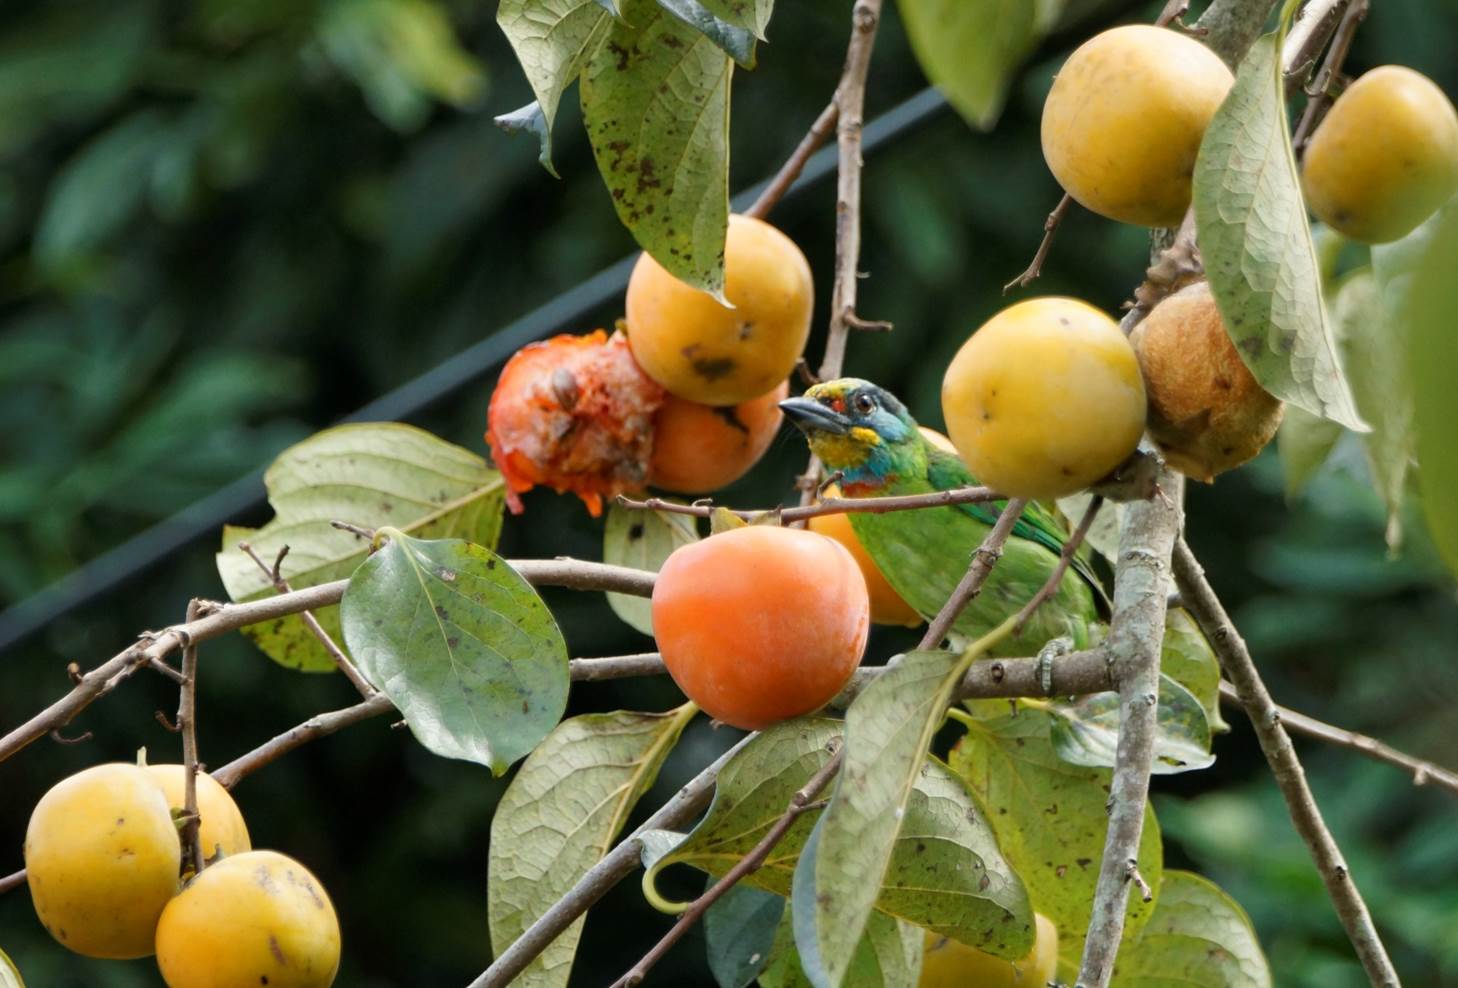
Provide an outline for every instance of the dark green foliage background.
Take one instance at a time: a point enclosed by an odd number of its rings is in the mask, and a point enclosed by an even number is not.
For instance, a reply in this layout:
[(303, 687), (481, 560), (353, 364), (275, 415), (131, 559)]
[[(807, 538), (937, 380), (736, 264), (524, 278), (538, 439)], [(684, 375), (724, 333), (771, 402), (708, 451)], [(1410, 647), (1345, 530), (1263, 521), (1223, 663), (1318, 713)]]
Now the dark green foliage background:
[[(0, 26), (0, 534), (0, 602), (13, 603), (109, 547), (272, 458), (281, 448), (463, 349), (632, 249), (593, 168), (572, 96), (558, 121), (555, 182), (538, 168), (532, 142), (499, 133), (490, 118), (531, 98), (485, 1), (438, 0), (12, 0)], [(1344, 447), (1298, 504), (1284, 503), (1274, 454), (1189, 496), (1191, 536), (1283, 702), (1458, 765), (1458, 602), (1413, 516), (1407, 550), (1389, 559), (1359, 450)], [(478, 766), (436, 759), (379, 720), (289, 757), (238, 787), (257, 845), (290, 852), (316, 870), (335, 897), (345, 929), (344, 986), (461, 985), (488, 962), (484, 887), (488, 819), (505, 783)], [(1037, 151), (1037, 111), (1060, 53), (1054, 44), (1032, 61), (995, 135), (975, 135), (949, 111), (868, 161), (862, 313), (896, 322), (895, 334), (853, 339), (848, 370), (876, 374), (934, 425), (944, 364), (969, 331), (1004, 303), (999, 289), (1029, 258), (1058, 193)], [(1156, 784), (1171, 865), (1197, 867), (1225, 886), (1251, 911), (1282, 988), (1347, 988), (1363, 980), (1239, 715), (1213, 770)], [(1409, 984), (1458, 985), (1458, 832), (1454, 798), (1348, 753), (1303, 745), (1317, 793)], [(209, 540), (6, 652), (0, 664), (0, 725), (10, 727), (65, 690), (65, 663), (97, 664), (142, 630), (179, 620), (188, 595), (221, 596)], [(733, 185), (740, 188), (772, 171), (831, 94), (844, 52), (846, 1), (782, 3), (756, 71), (735, 80)], [(217, 765), (314, 712), (351, 703), (346, 682), (283, 671), (237, 637), (205, 646), (200, 692), (203, 757)], [(62, 774), (148, 746), (153, 760), (176, 760), (179, 745), (151, 716), (176, 704), (166, 682), (141, 675), (70, 728), (95, 734), (85, 745), (40, 744), (0, 768), (0, 873), (17, 868), (28, 806)], [(1142, 275), (1144, 234), (1074, 212), (1036, 291), (1080, 295), (1113, 312)], [(1458, 94), (1458, 11), (1446, 4), (1384, 0), (1361, 31), (1352, 65), (1412, 64)], [(35, 987), (157, 985), (152, 962), (85, 962), (49, 942), (21, 890), (0, 899), (0, 941)], [(574, 984), (611, 981), (665, 926), (627, 882), (588, 923)], [(503, 538), (506, 555), (598, 555), (601, 529), (572, 500), (536, 493)], [(593, 596), (548, 593), (576, 656), (649, 647)], [(774, 219), (804, 247), (827, 294), (833, 238), (830, 182), (779, 208)], [(870, 116), (924, 85), (893, 13), (883, 29), (871, 78)], [(438, 403), (419, 423), (479, 451), (491, 379)], [(784, 499), (804, 446), (788, 433), (728, 500), (754, 506)], [(576, 687), (571, 710), (663, 709), (679, 700), (665, 680)], [(694, 724), (648, 801), (656, 803), (731, 737)], [(708, 984), (697, 933), (657, 971), (655, 984)], [(1150, 18), (1158, 4), (1073, 3), (1101, 24), (1115, 11)], [(877, 661), (908, 639), (883, 631), (872, 644)], [(430, 27), (453, 24), (462, 52)]]

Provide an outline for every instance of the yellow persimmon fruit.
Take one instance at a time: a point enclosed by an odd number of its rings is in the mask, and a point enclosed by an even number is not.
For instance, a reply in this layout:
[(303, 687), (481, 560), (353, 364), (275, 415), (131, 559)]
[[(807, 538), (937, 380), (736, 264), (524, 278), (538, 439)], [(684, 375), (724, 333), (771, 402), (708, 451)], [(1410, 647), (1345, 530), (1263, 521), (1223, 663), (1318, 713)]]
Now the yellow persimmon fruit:
[(1134, 452), (1145, 426), (1146, 397), (1135, 352), (1115, 322), (1101, 311), (1077, 299), (1052, 297), (1027, 300), (1005, 309), (978, 329), (954, 357), (943, 380), (942, 405), (951, 441), (978, 481), (1010, 496), (1037, 499), (1063, 497), (1083, 489), (1108, 475)]
[(116, 763), (87, 768), (54, 785), (36, 804), (28, 825), (24, 847), (28, 888), (39, 920), (60, 944), (85, 956), (119, 959), (142, 957), (153, 953), (153, 935), (164, 906), (178, 892), (181, 857), (180, 841), (164, 792), (152, 774), (134, 764)]
[(1347, 237), (1367, 243), (1384, 243), (1400, 238), (1413, 230), (1458, 190), (1458, 112), (1443, 91), (1424, 75), (1402, 66), (1383, 66), (1366, 72), (1341, 94), (1314, 133), (1304, 153), (1302, 178), (1306, 200), (1314, 215)]
[[(836, 540), (850, 552), (864, 576), (870, 600), (870, 614), (872, 623), (916, 627), (923, 623), (923, 618), (891, 586), (855, 533), (846, 513), (813, 516), (807, 522), (811, 530)], [(956, 452), (947, 436), (926, 427), (919, 427), (922, 434), (932, 445), (954, 456)], [(843, 496), (840, 488), (832, 483), (824, 490), (824, 498), (836, 498)]]
[(1061, 67), (1046, 100), (1041, 121), (1041, 142), (1046, 161), (1055, 178), (1077, 202), (1096, 213), (1126, 223), (1155, 227), (1178, 226), (1190, 204), (1193, 170), (1204, 132), (1233, 83), (1233, 75), (1221, 59), (1197, 40), (1171, 30), (1145, 25), (1127, 25), (1106, 30), (1081, 45)]
[(706, 405), (737, 405), (768, 393), (788, 377), (802, 351), (809, 332), (813, 303), (811, 270), (802, 252), (783, 232), (760, 220), (736, 215), (730, 217), (725, 248), (725, 306), (710, 295), (676, 279), (646, 253), (636, 262), (626, 292), (626, 320), (632, 354), (646, 373), (675, 396)]
[(341, 943), (337, 916), (321, 882), (297, 861), (274, 851), (251, 851), (223, 859), (203, 870), (167, 905), (156, 928), (157, 963), (168, 988), (238, 988), (263, 984), (271, 988), (326, 988), (333, 983), (339, 966)]
[(1041, 914), (1035, 914), (1036, 940), (1028, 955), (1016, 961), (999, 958), (957, 941), (927, 933), (921, 975), (917, 988), (1043, 988), (1054, 979), (1058, 957), (1058, 933), (1053, 921)]
[(1217, 475), (1255, 457), (1274, 435), (1282, 417), (1284, 404), (1261, 388), (1240, 357), (1227, 332), (1207, 283), (1192, 284), (1160, 302), (1130, 335), (1143, 373), (1149, 403), (1148, 430), (1170, 465), (1184, 475), (1209, 483)]
[[(209, 861), (221, 855), (228, 856), (251, 850), (250, 837), (242, 814), (229, 792), (210, 775), (199, 771), (196, 780), (196, 791), (199, 821), (199, 839), (204, 859)], [(185, 783), (184, 766), (176, 764), (147, 765), (147, 769), (161, 786), (171, 808), (180, 812), (185, 804)]]

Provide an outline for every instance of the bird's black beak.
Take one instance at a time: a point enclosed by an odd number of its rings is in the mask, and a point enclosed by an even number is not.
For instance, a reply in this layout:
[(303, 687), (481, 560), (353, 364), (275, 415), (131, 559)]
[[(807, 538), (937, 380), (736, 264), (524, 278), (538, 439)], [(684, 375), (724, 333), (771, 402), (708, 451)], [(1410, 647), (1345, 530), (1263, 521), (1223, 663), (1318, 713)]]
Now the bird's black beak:
[(812, 399), (804, 397), (794, 397), (780, 401), (778, 405), (797, 427), (808, 434), (817, 431), (838, 435), (847, 435), (851, 428), (849, 419)]

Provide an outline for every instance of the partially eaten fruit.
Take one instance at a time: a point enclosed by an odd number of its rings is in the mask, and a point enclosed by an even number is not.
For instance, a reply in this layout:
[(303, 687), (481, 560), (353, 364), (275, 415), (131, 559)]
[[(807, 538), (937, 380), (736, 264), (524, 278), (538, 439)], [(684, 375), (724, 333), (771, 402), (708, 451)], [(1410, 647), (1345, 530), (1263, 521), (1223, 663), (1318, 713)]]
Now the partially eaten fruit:
[(489, 406), (486, 437), (496, 464), (507, 484), (507, 503), (514, 514), (523, 510), (519, 496), (539, 484), (578, 495), (593, 516), (601, 514), (602, 498), (644, 489), (653, 445), (653, 417), (665, 400), (665, 390), (637, 367), (624, 336), (598, 330), (582, 336), (562, 335), (521, 348), (505, 365)]

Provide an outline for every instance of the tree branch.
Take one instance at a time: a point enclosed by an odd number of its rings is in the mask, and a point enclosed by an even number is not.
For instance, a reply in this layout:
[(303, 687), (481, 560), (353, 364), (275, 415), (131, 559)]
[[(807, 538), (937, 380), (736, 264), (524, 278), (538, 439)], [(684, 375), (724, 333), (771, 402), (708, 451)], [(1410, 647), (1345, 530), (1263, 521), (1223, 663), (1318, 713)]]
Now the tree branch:
[[(837, 141), (838, 145), (835, 264), (829, 328), (823, 358), (815, 376), (824, 382), (841, 376), (850, 327), (861, 322), (856, 313), (861, 232), (861, 180), (863, 164), (861, 153), (865, 94), (871, 56), (880, 18), (882, 0), (856, 0), (852, 10), (852, 30), (842, 73), (833, 101), (837, 109)], [(800, 505), (808, 505), (815, 495), (820, 467), (818, 458), (812, 453), (800, 481)]]
[[(1352, 750), (1371, 758), (1403, 769), (1411, 773), (1414, 786), (1434, 784), (1458, 796), (1458, 774), (1436, 764), (1407, 754), (1375, 738), (1329, 724), (1310, 716), (1282, 706), (1276, 706), (1276, 711), (1282, 725), (1291, 733)], [(1220, 683), (1220, 698), (1244, 711), (1237, 689), (1228, 680)]]
[(1174, 550), (1174, 571), (1184, 604), (1206, 634), (1249, 717), (1276, 782), (1286, 802), (1293, 825), (1306, 844), (1337, 913), (1373, 986), (1399, 988), (1398, 977), (1373, 923), (1369, 911), (1318, 808), (1290, 738), (1282, 724), (1282, 718), (1255, 665), (1247, 647), (1214, 592), (1188, 545), (1182, 539)]
[[(84, 708), (142, 666), (161, 659), (190, 641), (200, 643), (246, 626), (339, 603), (349, 580), (340, 580), (255, 601), (231, 604), (202, 603), (208, 611), (196, 620), (147, 636), (80, 678), (65, 696), (0, 738), (0, 761), (6, 760), (26, 745), (69, 723)], [(508, 564), (533, 585), (620, 592), (640, 596), (651, 596), (654, 573), (606, 564), (561, 558), (552, 560), (507, 560)]]
[(1079, 549), (1082, 545), (1103, 503), (1103, 498), (1095, 494), (1091, 499), (1079, 523), (1060, 551), (1060, 557), (1053, 571), (1038, 591), (1021, 610), (1013, 630), (1014, 636), (1019, 634), (1038, 607), (1056, 592)]
[(794, 151), (752, 205), (743, 214), (763, 220), (799, 177), (810, 157), (824, 145), (834, 131), (839, 112), (839, 105), (833, 98), (815, 121)]
[(642, 833), (657, 829), (676, 829), (687, 825), (708, 806), (719, 771), (757, 735), (751, 734), (742, 739), (697, 775), (595, 865), (561, 898), (541, 916), (488, 967), (468, 988), (504, 988), (563, 931), (620, 881), (636, 870), (640, 862)]
[(1043, 236), (1032, 260), (1023, 272), (1002, 287), (1004, 296), (1015, 287), (1026, 287), (1040, 276), (1045, 262), (1049, 254), (1059, 226), (1073, 203), (1073, 197), (1066, 192), (1045, 220)]
[(1321, 66), (1311, 83), (1304, 87), (1308, 100), (1292, 137), (1293, 148), (1298, 155), (1302, 154), (1307, 143), (1333, 102), (1332, 90), (1341, 74), (1341, 69), (1350, 50), (1356, 31), (1368, 12), (1369, 0), (1352, 0), (1336, 28), (1331, 45)]
[(788, 807), (757, 844), (684, 912), (665, 935), (627, 972), (613, 984), (611, 988), (633, 988), (644, 980), (648, 971), (697, 923), (713, 904), (742, 879), (760, 868), (773, 850), (803, 813), (814, 805), (814, 801), (839, 771), (842, 761), (841, 744), (837, 743), (832, 756), (791, 798)]
[[(184, 772), (184, 799), (182, 827), (179, 834), (183, 850), (185, 864), (189, 864), (193, 874), (199, 874), (203, 868), (205, 859), (200, 842), (200, 817), (197, 804), (196, 781), (198, 761), (196, 730), (197, 641), (188, 639), (184, 648), (181, 669), (182, 680), (177, 718), (177, 725), (182, 737)], [(190, 601), (186, 611), (186, 624), (194, 623), (200, 612), (200, 602), (195, 599)]]
[(1005, 544), (1026, 505), (1024, 499), (1011, 499), (1007, 503), (991, 530), (973, 553), (967, 572), (952, 593), (948, 601), (931, 621), (918, 646), (920, 650), (935, 649), (944, 640), (962, 611), (980, 592), (993, 567), (1000, 558)]
[(1168, 496), (1130, 504), (1121, 534), (1114, 592), (1114, 609), (1107, 646), (1112, 675), (1119, 693), (1120, 723), (1110, 795), (1110, 818), (1077, 985), (1081, 988), (1106, 988), (1112, 975), (1125, 920), (1128, 888), (1138, 869), (1138, 855), (1147, 802), (1157, 718), (1159, 659), (1165, 624), (1170, 556), (1182, 522), (1182, 478), (1164, 467), (1159, 483)]
[[(968, 487), (910, 495), (862, 498), (831, 498), (796, 507), (755, 510), (729, 510), (737, 517), (750, 522), (773, 514), (785, 525), (813, 517), (843, 513), (882, 513), (972, 503), (984, 503), (1005, 500), (1006, 496), (985, 487)], [(704, 518), (712, 517), (716, 507), (707, 499), (685, 504), (652, 497), (636, 501), (620, 494), (615, 501), (619, 506), (633, 510), (652, 510)]]

